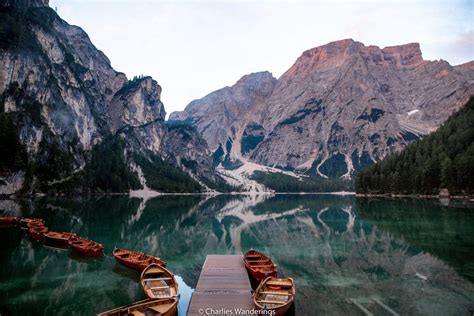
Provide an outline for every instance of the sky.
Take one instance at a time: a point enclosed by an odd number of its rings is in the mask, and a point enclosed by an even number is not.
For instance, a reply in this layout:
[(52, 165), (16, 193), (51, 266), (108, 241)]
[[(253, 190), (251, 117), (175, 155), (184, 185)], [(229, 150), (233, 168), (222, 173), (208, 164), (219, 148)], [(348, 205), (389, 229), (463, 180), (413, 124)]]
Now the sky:
[(203, 97), (213, 91), (233, 84), (245, 74), (268, 70), (277, 78), (283, 74), (305, 50), (338, 40), (351, 38), (365, 44), (383, 47), (415, 42), (420, 43), (424, 58), (430, 60), (444, 59), (454, 65), (474, 60), (474, 1), (400, 0), (377, 1), (373, 0), (316, 0), (312, 1), (228, 0), (145, 1), (135, 0), (50, 0), (50, 6), (57, 9), (59, 15), (69, 23), (83, 28), (88, 34), (95, 46), (107, 55), (115, 69), (124, 73), (130, 78), (136, 75), (151, 75), (162, 87), (162, 100), (168, 114), (183, 109), (190, 101)]

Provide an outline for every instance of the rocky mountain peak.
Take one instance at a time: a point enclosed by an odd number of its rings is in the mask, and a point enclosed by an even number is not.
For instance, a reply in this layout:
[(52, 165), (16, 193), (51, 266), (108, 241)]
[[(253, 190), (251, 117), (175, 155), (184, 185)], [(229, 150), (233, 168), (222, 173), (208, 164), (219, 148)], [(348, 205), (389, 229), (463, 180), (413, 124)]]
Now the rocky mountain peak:
[(419, 43), (411, 43), (402, 45), (386, 47), (381, 50), (383, 57), (384, 61), (396, 61), (397, 64), (402, 65), (413, 65), (418, 64), (424, 61), (422, 57), (422, 54)]
[(0, 7), (14, 7), (19, 8), (38, 7), (48, 7), (49, 5), (49, 0), (4, 0), (0, 3)]
[(207, 141), (211, 150), (214, 151), (220, 147), (226, 154), (230, 152), (231, 144), (232, 140), (235, 136), (250, 113), (254, 110), (255, 106), (271, 95), (278, 80), (271, 73), (267, 71), (248, 74), (242, 77), (232, 87), (226, 87), (211, 93), (201, 99), (192, 101), (187, 107), (185, 111), (171, 113), (170, 120), (179, 120), (189, 122), (197, 127)]
[(353, 39), (344, 39), (342, 40), (336, 41), (304, 51), (300, 58), (311, 58), (315, 56), (319, 57), (319, 61), (325, 61), (332, 58), (339, 58), (343, 57), (349, 53), (355, 52), (358, 46), (363, 45), (362, 43), (354, 41)]
[(135, 127), (148, 124), (157, 121), (164, 121), (166, 114), (163, 104), (160, 99), (161, 93), (161, 86), (151, 77), (147, 76), (145, 77), (137, 77), (130, 80), (115, 94), (108, 108), (108, 112), (112, 120), (113, 130), (117, 131), (125, 126), (130, 126)]
[(473, 71), (474, 69), (474, 61), (469, 61), (469, 62), (455, 66), (455, 67), (468, 71)]
[(264, 90), (267, 91), (272, 89), (274, 84), (276, 80), (270, 72), (266, 71), (257, 72), (245, 75), (240, 79), (236, 82), (235, 87), (240, 88), (246, 89), (250, 91), (260, 90), (260, 91)]
[(398, 66), (410, 66), (417, 65), (424, 62), (419, 43), (410, 43), (402, 45), (392, 46), (386, 47), (382, 49), (374, 45), (366, 46), (362, 43), (349, 39), (344, 39), (313, 48), (305, 51), (296, 61), (293, 65), (282, 77), (283, 81), (292, 80), (297, 77), (303, 78), (318, 70), (331, 69), (340, 67), (347, 64), (351, 60), (355, 58), (361, 58), (366, 61), (376, 64), (387, 65), (392, 64)]
[(292, 79), (296, 77), (304, 77), (308, 75), (316, 69), (323, 68), (340, 66), (348, 59), (350, 55), (359, 50), (359, 47), (364, 45), (351, 39), (342, 40), (333, 42), (314, 48), (304, 51), (302, 55), (298, 58), (291, 68), (282, 76), (283, 80)]

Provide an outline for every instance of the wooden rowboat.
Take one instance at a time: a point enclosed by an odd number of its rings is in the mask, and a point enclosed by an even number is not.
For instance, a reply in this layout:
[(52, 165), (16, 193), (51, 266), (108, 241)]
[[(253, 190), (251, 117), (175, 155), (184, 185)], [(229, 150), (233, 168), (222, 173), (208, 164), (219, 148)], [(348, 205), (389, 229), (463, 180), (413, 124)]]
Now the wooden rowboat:
[(117, 262), (125, 266), (138, 271), (142, 271), (149, 265), (153, 263), (157, 264), (161, 266), (166, 267), (166, 263), (158, 257), (151, 256), (143, 253), (122, 249), (114, 249), (113, 255)]
[(69, 243), (69, 240), (74, 237), (76, 237), (76, 235), (72, 233), (62, 232), (58, 232), (50, 231), (44, 234), (45, 238), (45, 242), (49, 245), (56, 247), (67, 248)]
[(0, 227), (13, 227), (17, 226), (18, 222), (18, 218), (16, 217), (0, 217)]
[(47, 227), (43, 225), (44, 226), (33, 226), (28, 228), (28, 232), (30, 236), (31, 239), (36, 240), (40, 240), (44, 238), (44, 234), (48, 232), (48, 228)]
[(33, 223), (40, 224), (40, 223), (44, 225), (45, 225), (44, 220), (36, 218), (21, 218), (19, 222), (20, 222), (20, 224), (21, 228), (26, 229), (28, 229), (28, 225)]
[(68, 243), (72, 250), (86, 256), (101, 256), (103, 253), (103, 249), (104, 249), (103, 245), (93, 241), (80, 238), (76, 237), (74, 237), (70, 239)]
[(256, 281), (260, 282), (270, 276), (275, 277), (277, 276), (277, 267), (272, 261), (269, 257), (255, 250), (250, 250), (244, 254), (244, 259), (245, 267), (249, 273)]
[(45, 227), (45, 226), (44, 222), (36, 221), (31, 221), (26, 224), (26, 229), (34, 228), (35, 227)]
[(153, 299), (166, 299), (176, 297), (178, 294), (178, 284), (173, 274), (165, 268), (156, 264), (152, 264), (143, 270), (141, 277), (141, 284), (144, 291), (148, 298)]
[(259, 285), (254, 294), (253, 299), (256, 308), (262, 310), (271, 310), (275, 312), (273, 315), (279, 316), (284, 315), (294, 301), (295, 293), (295, 285), (292, 278), (280, 278), (268, 277)]
[(125, 316), (134, 315), (173, 316), (177, 315), (178, 296), (171, 298), (160, 300), (154, 300), (148, 299), (141, 301), (135, 303), (130, 305), (119, 307), (112, 310), (97, 314), (97, 316)]

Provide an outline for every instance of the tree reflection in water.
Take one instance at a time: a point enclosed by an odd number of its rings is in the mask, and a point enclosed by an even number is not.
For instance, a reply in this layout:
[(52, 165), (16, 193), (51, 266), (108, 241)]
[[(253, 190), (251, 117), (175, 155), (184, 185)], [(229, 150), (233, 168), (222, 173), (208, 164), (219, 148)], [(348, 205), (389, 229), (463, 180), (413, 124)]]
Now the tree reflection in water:
[[(401, 314), (424, 315), (442, 314), (451, 315), (465, 314), (474, 309), (474, 285), (458, 274), (460, 266), (468, 275), (470, 261), (461, 262), (463, 258), (458, 256), (456, 261), (445, 258), (447, 243), (453, 253), (472, 246), (473, 232), (465, 228), (459, 232), (469, 235), (460, 237), (452, 231), (459, 228), (459, 220), (463, 219), (464, 227), (474, 227), (473, 216), (451, 209), (451, 217), (441, 216), (443, 206), (434, 202), (429, 205), (431, 212), (426, 211), (426, 206), (407, 201), (381, 201), (374, 203), (347, 197), (303, 195), (251, 196), (223, 196), (209, 198), (194, 196), (163, 196), (146, 201), (124, 197), (106, 197), (76, 200), (58, 199), (45, 199), (23, 202), (24, 216), (43, 217), (52, 230), (71, 231), (103, 243), (108, 256), (99, 260), (90, 260), (32, 243), (15, 230), (1, 231), (1, 237), (6, 243), (0, 257), (0, 263), (4, 268), (0, 273), (0, 313), (28, 313), (40, 311), (44, 314), (74, 313), (88, 315), (143, 298), (138, 282), (139, 274), (116, 264), (110, 254), (114, 247), (133, 249), (158, 255), (168, 262), (168, 266), (180, 277), (183, 294), (180, 306), (180, 315), (184, 315), (191, 291), (197, 282), (201, 266), (207, 254), (225, 254), (242, 253), (251, 248), (262, 250), (276, 261), (282, 274), (294, 276), (297, 286), (296, 315), (328, 314), (335, 315), (360, 313), (357, 303), (376, 314), (387, 313), (381, 303)], [(411, 216), (424, 225), (418, 226), (406, 220)]]

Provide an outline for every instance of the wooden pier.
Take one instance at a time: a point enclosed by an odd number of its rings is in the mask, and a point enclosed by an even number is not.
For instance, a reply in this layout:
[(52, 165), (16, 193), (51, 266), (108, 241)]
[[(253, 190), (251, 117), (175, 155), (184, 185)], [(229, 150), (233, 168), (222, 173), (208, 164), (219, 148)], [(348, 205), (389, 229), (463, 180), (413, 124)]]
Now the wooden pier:
[(251, 284), (241, 255), (208, 255), (202, 268), (196, 288), (192, 296), (187, 315), (206, 315), (206, 309), (218, 310), (223, 308), (228, 309), (240, 308), (245, 309), (253, 309), (254, 305), (251, 295)]

